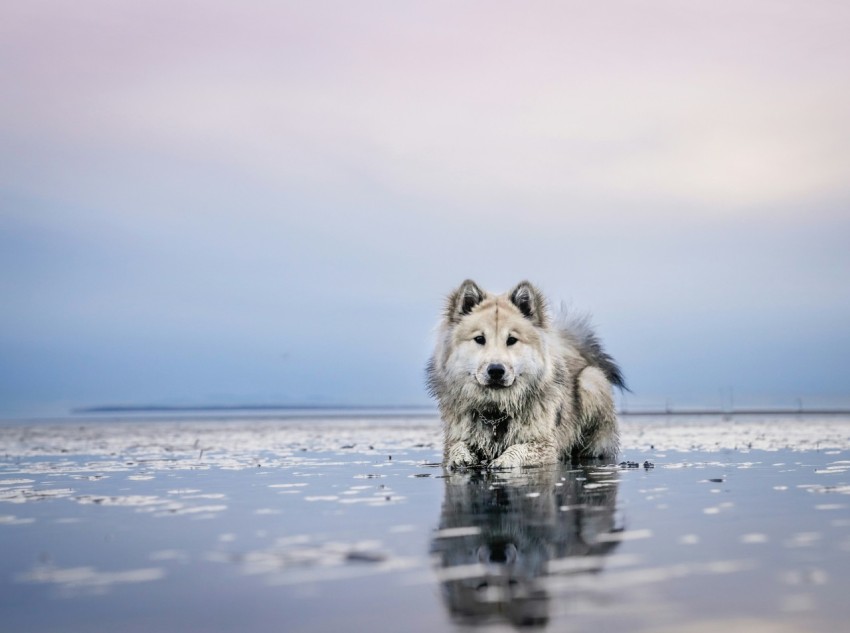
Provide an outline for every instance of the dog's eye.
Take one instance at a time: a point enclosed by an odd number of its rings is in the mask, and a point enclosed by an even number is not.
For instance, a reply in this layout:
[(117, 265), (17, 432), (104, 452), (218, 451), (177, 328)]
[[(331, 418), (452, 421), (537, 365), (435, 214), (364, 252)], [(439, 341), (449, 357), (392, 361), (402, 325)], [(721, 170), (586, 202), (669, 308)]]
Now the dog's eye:
[(518, 339), (512, 336), (509, 336), (506, 341), (507, 346), (511, 346), (518, 342)]
[(473, 338), (476, 343), (480, 345), (484, 345), (486, 341), (485, 337), (483, 335), (479, 335)]

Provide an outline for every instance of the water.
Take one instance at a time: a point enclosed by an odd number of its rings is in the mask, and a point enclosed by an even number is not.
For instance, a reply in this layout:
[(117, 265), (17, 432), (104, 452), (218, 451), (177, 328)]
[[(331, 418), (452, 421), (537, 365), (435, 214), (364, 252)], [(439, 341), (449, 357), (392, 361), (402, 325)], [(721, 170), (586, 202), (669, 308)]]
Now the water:
[(521, 626), (552, 630), (708, 631), (841, 631), (850, 612), (845, 594), (850, 575), (850, 422), (845, 418), (625, 419), (623, 459), (638, 465), (576, 468), (557, 466), (519, 472), (445, 474), (440, 467), (440, 435), (436, 419), (353, 419), (31, 423), (0, 428), (0, 609), (4, 630), (15, 631), (236, 631), (268, 629), (284, 631), (512, 630)]

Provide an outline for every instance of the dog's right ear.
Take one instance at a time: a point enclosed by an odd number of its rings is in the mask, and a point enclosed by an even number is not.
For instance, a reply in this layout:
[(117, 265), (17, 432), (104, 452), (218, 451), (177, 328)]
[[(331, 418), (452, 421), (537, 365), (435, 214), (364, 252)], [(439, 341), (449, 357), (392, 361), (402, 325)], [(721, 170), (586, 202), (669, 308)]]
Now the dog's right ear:
[(452, 323), (456, 323), (464, 316), (470, 313), (485, 297), (485, 293), (474, 281), (467, 279), (448, 297), (446, 308), (445, 316), (448, 322)]
[(520, 311), (526, 318), (530, 320), (538, 327), (546, 327), (547, 323), (547, 312), (546, 301), (541, 292), (533, 285), (527, 281), (523, 281), (518, 284), (510, 294), (510, 300)]

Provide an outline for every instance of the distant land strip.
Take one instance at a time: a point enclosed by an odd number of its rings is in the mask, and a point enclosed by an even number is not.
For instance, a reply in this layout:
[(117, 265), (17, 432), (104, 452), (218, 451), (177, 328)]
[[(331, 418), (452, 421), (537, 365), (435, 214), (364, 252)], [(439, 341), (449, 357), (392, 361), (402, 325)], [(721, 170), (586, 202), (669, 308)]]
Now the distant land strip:
[(321, 413), (344, 414), (348, 412), (354, 412), (373, 413), (377, 415), (394, 415), (402, 413), (414, 413), (418, 415), (436, 415), (436, 410), (433, 406), (427, 405), (392, 406), (346, 405), (309, 405), (257, 404), (245, 404), (243, 405), (102, 405), (87, 407), (75, 408), (71, 410), (71, 414), (161, 413), (177, 413), (254, 412)]
[(619, 410), (617, 415), (638, 416), (666, 416), (716, 415), (850, 415), (850, 408), (811, 408), (789, 407), (755, 408), (738, 408), (734, 409), (724, 408), (685, 408), (677, 409), (673, 408), (638, 410)]
[[(71, 409), (73, 415), (89, 414), (206, 413), (269, 412), (278, 412), (290, 414), (322, 414), (343, 416), (352, 413), (366, 414), (382, 416), (403, 415), (430, 416), (437, 415), (437, 411), (433, 406), (425, 405), (393, 406), (339, 405), (321, 405), (246, 404), (242, 405), (101, 405)], [(653, 409), (621, 409), (617, 414), (627, 416), (700, 416), (723, 415), (850, 415), (850, 408), (763, 407), (743, 408), (675, 408)]]

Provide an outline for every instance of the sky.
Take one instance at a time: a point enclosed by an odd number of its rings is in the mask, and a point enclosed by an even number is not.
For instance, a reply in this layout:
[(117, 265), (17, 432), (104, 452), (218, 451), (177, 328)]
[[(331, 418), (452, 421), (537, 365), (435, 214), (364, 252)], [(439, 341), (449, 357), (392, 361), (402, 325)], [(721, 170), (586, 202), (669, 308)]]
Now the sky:
[(829, 1), (405, 2), (38, 1), (6, 0), (0, 27), (0, 417), (63, 415), (75, 408), (102, 405), (227, 405), (231, 404), (428, 405), (423, 376), (445, 295), (467, 277), (492, 291), (505, 291), (524, 278), (538, 284), (554, 305), (591, 313), (603, 342), (622, 367), (632, 391), (620, 401), (623, 406), (850, 403), (850, 4)]

